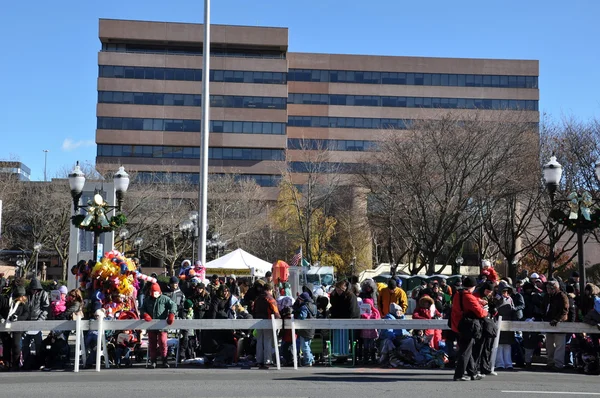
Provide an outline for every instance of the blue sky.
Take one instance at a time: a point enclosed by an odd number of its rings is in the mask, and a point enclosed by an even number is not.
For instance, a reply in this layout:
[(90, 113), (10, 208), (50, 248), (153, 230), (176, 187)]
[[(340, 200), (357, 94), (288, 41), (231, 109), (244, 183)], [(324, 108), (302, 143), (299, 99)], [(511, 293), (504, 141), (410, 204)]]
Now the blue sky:
[[(540, 59), (540, 110), (555, 117), (570, 116), (586, 119), (600, 115), (600, 77), (600, 54), (598, 50), (600, 2), (596, 0), (559, 1), (555, 0), (457, 1), (435, 0), (424, 1), (382, 0), (365, 1), (349, 0), (212, 0), (212, 23), (289, 27), (290, 51), (423, 56), (525, 59)], [(5, 0), (0, 10), (0, 93), (0, 159), (19, 159), (32, 169), (32, 179), (43, 179), (44, 149), (48, 149), (48, 176), (52, 177), (73, 165), (76, 160), (93, 162), (95, 157), (95, 115), (97, 79), (98, 18), (107, 18), (187, 22), (203, 22), (203, 1), (175, 0), (111, 0), (95, 1), (87, 0), (27, 1)]]

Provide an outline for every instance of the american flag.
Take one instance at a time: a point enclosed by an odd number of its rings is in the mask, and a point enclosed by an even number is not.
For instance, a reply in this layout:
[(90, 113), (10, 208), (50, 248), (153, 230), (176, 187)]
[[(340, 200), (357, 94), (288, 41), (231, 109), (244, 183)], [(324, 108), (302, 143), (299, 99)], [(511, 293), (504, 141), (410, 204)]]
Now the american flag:
[(291, 266), (298, 266), (302, 258), (302, 247), (300, 247), (293, 257), (290, 263)]

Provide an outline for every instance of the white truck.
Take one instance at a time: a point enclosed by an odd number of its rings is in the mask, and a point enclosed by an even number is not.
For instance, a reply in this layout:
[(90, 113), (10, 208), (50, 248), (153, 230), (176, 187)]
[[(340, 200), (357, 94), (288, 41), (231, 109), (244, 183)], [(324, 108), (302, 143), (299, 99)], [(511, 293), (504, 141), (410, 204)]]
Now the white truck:
[(289, 266), (289, 277), (288, 282), (290, 283), (293, 297), (296, 297), (299, 292), (301, 293), (301, 288), (303, 285), (312, 284), (314, 288), (332, 285), (335, 279), (335, 271), (333, 266), (322, 266), (300, 267), (295, 267)]

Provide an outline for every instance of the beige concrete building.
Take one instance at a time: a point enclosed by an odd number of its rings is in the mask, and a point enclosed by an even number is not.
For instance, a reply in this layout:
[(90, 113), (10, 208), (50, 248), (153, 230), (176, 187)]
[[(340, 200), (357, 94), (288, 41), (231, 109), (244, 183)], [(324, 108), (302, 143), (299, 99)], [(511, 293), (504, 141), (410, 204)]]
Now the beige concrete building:
[[(286, 164), (300, 176), (305, 168), (305, 149), (325, 147), (329, 149), (329, 160), (345, 173), (369, 151), (375, 150), (385, 128), (404, 129), (414, 120), (435, 118), (450, 109), (469, 111), (481, 110), (491, 120), (512, 110), (526, 110), (530, 121), (536, 124), (539, 120), (538, 61), (404, 57), (366, 55), (288, 53), (288, 29), (284, 28), (213, 25), (211, 33), (211, 124), (209, 168), (211, 173), (239, 173), (255, 179), (262, 187), (275, 187)], [(99, 23), (100, 40), (96, 142), (98, 146), (97, 161), (99, 166), (119, 163), (147, 178), (176, 175), (198, 182), (200, 133), (203, 26), (199, 24), (106, 20)]]

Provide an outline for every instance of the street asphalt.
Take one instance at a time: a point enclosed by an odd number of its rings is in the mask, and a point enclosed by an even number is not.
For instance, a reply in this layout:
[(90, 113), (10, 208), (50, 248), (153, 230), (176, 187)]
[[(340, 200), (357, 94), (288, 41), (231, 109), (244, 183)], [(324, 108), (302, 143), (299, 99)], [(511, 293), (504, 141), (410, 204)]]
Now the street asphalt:
[(92, 370), (83, 370), (79, 373), (54, 371), (50, 372), (0, 373), (0, 397), (110, 397), (114, 398), (127, 397), (246, 397), (317, 397), (370, 398), (408, 396), (412, 398), (427, 397), (471, 397), (475, 398), (564, 396), (569, 397), (600, 396), (600, 376), (539, 372), (507, 372), (478, 381), (452, 382), (452, 371), (432, 369), (406, 370), (367, 368), (327, 368), (319, 367), (294, 369), (289, 368), (266, 370), (242, 370), (238, 368), (221, 369), (179, 368), (148, 370), (140, 367), (129, 369), (103, 369), (99, 374)]

